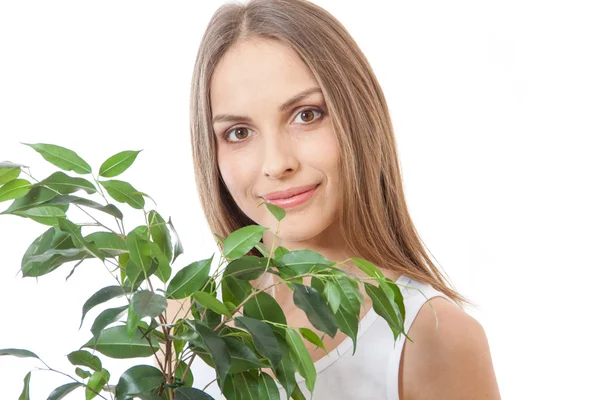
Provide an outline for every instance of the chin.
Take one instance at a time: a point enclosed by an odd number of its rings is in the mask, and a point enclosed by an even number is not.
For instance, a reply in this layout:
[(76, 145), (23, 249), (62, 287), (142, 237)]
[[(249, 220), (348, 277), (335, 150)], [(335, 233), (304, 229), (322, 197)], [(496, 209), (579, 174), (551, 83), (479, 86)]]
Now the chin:
[[(286, 243), (290, 244), (293, 242), (298, 243), (301, 248), (302, 246), (302, 242), (312, 241), (326, 230), (328, 224), (323, 224), (323, 220), (317, 221), (312, 221), (308, 219), (299, 222), (291, 221), (292, 220), (286, 221), (285, 219), (281, 222), (277, 242), (283, 243), (284, 248)], [(272, 227), (274, 233), (276, 225)]]

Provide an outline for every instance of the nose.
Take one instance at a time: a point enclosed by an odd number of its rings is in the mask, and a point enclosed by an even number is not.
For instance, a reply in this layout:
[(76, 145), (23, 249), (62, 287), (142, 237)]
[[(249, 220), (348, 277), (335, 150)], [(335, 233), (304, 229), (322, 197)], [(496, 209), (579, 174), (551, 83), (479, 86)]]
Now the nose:
[(263, 142), (264, 146), (264, 158), (262, 172), (267, 178), (274, 179), (280, 179), (286, 176), (291, 175), (298, 169), (299, 162), (295, 152), (294, 146), (288, 134), (284, 132), (272, 132), (263, 136), (266, 138)]

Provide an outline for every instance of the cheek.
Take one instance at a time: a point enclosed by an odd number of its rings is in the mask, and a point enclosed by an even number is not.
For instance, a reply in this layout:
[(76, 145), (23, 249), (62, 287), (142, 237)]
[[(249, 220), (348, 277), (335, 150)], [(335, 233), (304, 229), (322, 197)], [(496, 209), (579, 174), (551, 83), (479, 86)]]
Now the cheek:
[(253, 178), (252, 178), (255, 167), (252, 163), (252, 159), (247, 159), (241, 154), (229, 151), (219, 151), (218, 156), (218, 165), (221, 175), (226, 186), (236, 201), (237, 202), (243, 199), (244, 194), (250, 192), (253, 182)]
[(313, 136), (315, 140), (311, 140), (309, 144), (303, 147), (303, 159), (309, 161), (312, 167), (319, 170), (323, 173), (328, 176), (329, 179), (338, 180), (338, 172), (339, 152), (335, 133), (331, 130), (326, 130), (317, 135)]

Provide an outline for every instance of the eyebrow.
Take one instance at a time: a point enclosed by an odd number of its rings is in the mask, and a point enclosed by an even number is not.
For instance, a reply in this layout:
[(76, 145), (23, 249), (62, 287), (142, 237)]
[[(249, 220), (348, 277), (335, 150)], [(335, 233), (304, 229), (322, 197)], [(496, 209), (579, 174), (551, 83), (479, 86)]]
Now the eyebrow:
[[(292, 106), (299, 101), (305, 98), (314, 93), (323, 93), (319, 87), (314, 87), (305, 90), (295, 95), (285, 102), (279, 107), (279, 111), (282, 112), (286, 110)], [(228, 114), (221, 114), (214, 117), (212, 122), (214, 124), (218, 122), (226, 122), (245, 121), (252, 122), (252, 120), (249, 116), (245, 116)]]

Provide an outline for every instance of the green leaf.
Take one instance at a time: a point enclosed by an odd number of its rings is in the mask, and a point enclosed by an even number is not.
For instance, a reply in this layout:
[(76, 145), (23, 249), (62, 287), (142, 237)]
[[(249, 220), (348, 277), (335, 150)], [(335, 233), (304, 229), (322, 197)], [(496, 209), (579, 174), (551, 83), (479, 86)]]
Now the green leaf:
[(47, 205), (64, 205), (75, 204), (80, 205), (98, 210), (108, 214), (122, 220), (123, 216), (122, 212), (113, 204), (103, 205), (94, 201), (76, 196), (70, 195), (61, 195), (53, 198), (45, 203)]
[(94, 373), (90, 378), (87, 383), (86, 392), (86, 400), (91, 400), (98, 395), (96, 394), (101, 392), (104, 385), (107, 384), (110, 378), (110, 373), (106, 369), (102, 369), (102, 370), (98, 372), (94, 372)]
[(97, 356), (93, 355), (87, 351), (83, 350), (77, 350), (79, 351), (74, 351), (68, 354), (67, 357), (71, 363), (76, 366), (84, 366), (98, 372), (102, 370), (102, 365), (101, 361)]
[(284, 247), (278, 245), (274, 252), (274, 258), (277, 260), (281, 260), (281, 259), (285, 254), (289, 253), (289, 250)]
[(175, 400), (215, 400), (211, 396), (199, 389), (193, 388), (182, 387), (175, 390)]
[(300, 389), (298, 385), (295, 385), (294, 391), (292, 392), (291, 396), (293, 400), (306, 400), (305, 396), (304, 395)]
[(333, 265), (333, 263), (320, 254), (311, 250), (295, 250), (286, 253), (281, 257), (280, 262), (289, 268), (293, 269), (298, 275), (305, 274), (314, 269), (320, 270)]
[(279, 382), (285, 390), (288, 398), (290, 397), (296, 385), (295, 371), (296, 371), (293, 361), (291, 357), (290, 351), (285, 339), (285, 335), (276, 335), (282, 356), (281, 361), (273, 371)]
[(208, 293), (201, 291), (197, 291), (192, 296), (197, 302), (215, 312), (222, 315), (231, 316), (231, 315), (227, 307), (214, 296)]
[(171, 275), (172, 271), (169, 258), (163, 253), (161, 249), (157, 244), (153, 242), (149, 242), (151, 247), (152, 253), (158, 264), (158, 268), (156, 274), (156, 275), (163, 283), (167, 283)]
[(125, 268), (125, 272), (128, 279), (128, 283), (136, 290), (143, 281), (145, 277), (144, 272), (130, 257), (127, 261)]
[(133, 302), (131, 302), (128, 308), (128, 315), (126, 325), (127, 332), (130, 338), (132, 338), (135, 333), (138, 332), (138, 326), (142, 318), (138, 315), (133, 306)]
[(393, 300), (397, 307), (398, 314), (399, 320), (399, 324), (402, 329), (401, 332), (404, 333), (404, 323), (406, 315), (403, 295), (395, 282), (388, 278), (385, 278), (388, 285), (391, 289), (394, 296)]
[(399, 324), (398, 316), (388, 298), (381, 288), (365, 282), (364, 284), (367, 295), (372, 299), (373, 304), (373, 308), (377, 314), (383, 317), (394, 331), (395, 328), (394, 337), (397, 337), (398, 332), (402, 330)]
[[(120, 281), (123, 285), (127, 286), (131, 286), (127, 283), (125, 283), (127, 278), (126, 268), (130, 261), (130, 258), (129, 253), (123, 253), (118, 255), (118, 262), (120, 273)], [(131, 264), (133, 264), (132, 261)]]
[[(142, 337), (142, 333), (138, 330), (135, 331), (133, 337), (129, 337), (126, 326), (115, 326), (102, 331), (95, 346), (96, 350), (105, 355), (112, 358), (122, 359), (127, 358), (146, 357), (150, 356), (159, 349), (158, 343), (154, 337), (151, 338), (152, 348), (148, 341)], [(94, 337), (82, 347), (94, 348)]]
[(31, 372), (28, 372), (24, 379), (24, 385), (23, 390), (19, 398), (19, 400), (30, 400), (30, 391), (29, 386), (30, 384)]
[[(193, 301), (192, 313), (195, 319), (204, 321), (208, 327), (213, 330), (222, 323), (222, 319), (221, 314), (216, 312), (196, 301)], [(230, 311), (227, 309), (228, 313)]]
[(82, 249), (76, 248), (70, 249), (54, 249), (48, 250), (42, 254), (33, 256), (28, 259), (33, 262), (46, 261), (50, 259), (56, 255), (61, 255), (67, 258), (76, 258), (74, 259), (82, 258), (86, 258), (83, 256), (88, 255), (87, 251)]
[(233, 277), (244, 280), (254, 280), (259, 278), (263, 273), (265, 271), (268, 259), (263, 257), (249, 256), (243, 256), (232, 261), (227, 266), (222, 277)]
[(259, 397), (259, 387), (257, 379), (254, 376), (247, 372), (243, 372), (234, 375), (234, 385), (236, 390), (240, 396), (241, 399), (248, 400), (261, 400), (261, 397)]
[(86, 179), (78, 177), (72, 177), (60, 171), (58, 171), (36, 184), (36, 186), (46, 186), (57, 191), (62, 195), (67, 195), (75, 192), (79, 190), (83, 190), (89, 194), (93, 194), (97, 192), (96, 187)]
[(110, 256), (115, 257), (121, 254), (129, 252), (126, 242), (122, 237), (115, 233), (102, 231), (97, 231), (99, 232), (94, 232), (84, 237), (85, 240), (89, 242), (93, 242), (98, 249), (102, 252), (106, 253)]
[(148, 316), (152, 318), (156, 317), (166, 310), (167, 306), (167, 301), (165, 297), (146, 290), (142, 290), (135, 293), (132, 300), (133, 307), (138, 316), (143, 318)]
[(316, 379), (316, 369), (308, 351), (305, 346), (299, 334), (293, 329), (288, 327), (286, 330), (286, 341), (290, 349), (292, 359), (297, 368), (300, 375), (305, 378), (306, 384), (311, 393), (313, 392)]
[(67, 232), (71, 235), (73, 242), (79, 247), (83, 247), (88, 250), (90, 254), (95, 256), (104, 262), (105, 256), (99, 250), (94, 243), (89, 243), (85, 240), (83, 238), (81, 234), (81, 226), (77, 225), (66, 219), (58, 219), (58, 227), (63, 231)]
[(260, 292), (244, 304), (243, 311), (244, 316), (260, 320), (264, 320), (282, 324), (287, 324), (285, 315), (278, 303), (272, 296), (264, 292)]
[(148, 218), (150, 226), (150, 232), (152, 237), (152, 241), (157, 244), (160, 249), (170, 262), (171, 262), (173, 254), (171, 236), (167, 225), (165, 221), (159, 213), (154, 210), (150, 210), (148, 214)]
[(79, 329), (82, 326), (85, 316), (89, 310), (98, 305), (114, 298), (122, 296), (126, 294), (131, 289), (126, 287), (118, 286), (109, 286), (99, 290), (87, 300), (82, 309), (82, 316)]
[(327, 352), (327, 351), (322, 341), (317, 334), (310, 329), (308, 328), (299, 328), (299, 331), (302, 336), (308, 341), (314, 344), (320, 348)]
[(173, 241), (174, 250), (173, 251), (173, 257), (172, 262), (175, 262), (176, 258), (181, 254), (184, 252), (181, 242), (173, 224), (170, 216), (167, 224), (169, 225), (171, 230), (172, 230), (174, 236)]
[(40, 359), (39, 358), (35, 353), (25, 349), (23, 349), (7, 348), (5, 349), (0, 349), (0, 356), (8, 355), (17, 357), (22, 358), (30, 358), (28, 357)]
[(359, 294), (352, 284), (349, 277), (339, 277), (335, 279), (335, 283), (340, 291), (340, 307), (344, 309), (348, 312), (352, 314), (359, 314), (360, 310), (361, 302), (361, 298), (358, 297)]
[(24, 179), (14, 179), (4, 184), (0, 189), (0, 203), (8, 200), (21, 198), (27, 194), (30, 190), (32, 186), (30, 182)]
[(234, 277), (226, 277), (222, 279), (222, 293), (223, 299), (226, 303), (228, 302), (233, 304), (237, 307), (242, 301), (246, 299), (253, 289), (252, 286), (249, 282), (238, 279)]
[(128, 308), (128, 306), (124, 306), (120, 307), (107, 309), (101, 312), (96, 318), (93, 324), (92, 323), (91, 331), (95, 338), (99, 336), (102, 330), (112, 323), (118, 320), (122, 316), (123, 316)]
[(152, 249), (149, 240), (138, 235), (135, 231), (131, 231), (126, 238), (126, 244), (129, 251), (131, 260), (146, 273), (148, 271), (152, 263)]
[(311, 281), (311, 286), (316, 290), (322, 294), (324, 293), (325, 289), (325, 285), (323, 282), (323, 278), (321, 278), (317, 276), (312, 276)]
[(355, 264), (355, 265), (369, 276), (375, 278), (383, 278), (384, 276), (382, 272), (375, 265), (368, 261), (363, 259), (357, 258), (353, 258), (351, 259)]
[(259, 399), (264, 400), (262, 399), (271, 400), (280, 400), (280, 396), (279, 391), (275, 382), (271, 376), (266, 373), (261, 373), (258, 377), (258, 383)]
[(193, 293), (202, 289), (208, 279), (210, 268), (214, 254), (211, 258), (192, 263), (180, 270), (172, 279), (167, 286), (166, 298), (181, 299), (189, 296)]
[(256, 225), (249, 225), (232, 232), (224, 241), (223, 251), (226, 258), (233, 259), (238, 258), (243, 256), (251, 250), (262, 238), (263, 232), (267, 230), (268, 228)]
[(134, 151), (128, 151), (130, 150), (120, 152), (110, 157), (105, 161), (102, 164), (99, 171), (99, 175), (103, 177), (114, 177), (122, 173), (126, 170), (132, 165), (135, 160), (137, 156), (142, 150)]
[(238, 400), (237, 392), (235, 387), (234, 380), (234, 375), (230, 374), (228, 374), (223, 382), (221, 390), (223, 395), (224, 395), (225, 399), (230, 400)]
[[(144, 338), (154, 331), (155, 331), (155, 329), (159, 327), (159, 325), (155, 318), (153, 318), (152, 317), (151, 322), (147, 329), (143, 332), (143, 336)], [(164, 336), (163, 334), (162, 336)]]
[(341, 331), (351, 338), (353, 342), (353, 355), (356, 350), (357, 340), (359, 321), (359, 314), (348, 311), (341, 307), (335, 315), (337, 327)]
[(33, 186), (27, 193), (25, 196), (18, 198), (4, 211), (0, 214), (11, 214), (17, 211), (20, 211), (40, 205), (52, 199), (59, 194), (45, 187)]
[(137, 190), (132, 185), (127, 182), (118, 180), (107, 180), (105, 181), (100, 181), (100, 183), (107, 191), (112, 198), (118, 202), (128, 204), (135, 209), (143, 209), (145, 202), (144, 198), (139, 194), (137, 194)]
[(82, 369), (78, 367), (75, 370), (77, 376), (78, 376), (83, 379), (86, 379), (93, 375), (92, 374), (92, 373), (88, 371)]
[(79, 383), (68, 383), (58, 387), (48, 396), (47, 400), (59, 400), (63, 399), (66, 395), (70, 393), (77, 388), (80, 387), (84, 386), (83, 384)]
[(335, 318), (326, 302), (323, 299), (318, 291), (311, 287), (294, 283), (293, 284), (294, 291), (293, 298), (294, 303), (305, 312), (312, 325), (317, 329), (327, 334), (333, 338), (337, 330)]
[(51, 227), (35, 239), (30, 245), (23, 256), (21, 262), (21, 270), (24, 277), (31, 276), (41, 276), (54, 270), (63, 263), (68, 261), (68, 259), (58, 254), (45, 261), (33, 261), (34, 258), (47, 252), (48, 251), (60, 249), (67, 249), (75, 247), (69, 234), (60, 230), (55, 227)]
[[(182, 378), (184, 373), (188, 366), (189, 365), (182, 361), (178, 364), (175, 375), (181, 382), (181, 378)], [(185, 387), (192, 387), (194, 380), (194, 379), (191, 367), (187, 372), (185, 380), (181, 383)]]
[(51, 206), (46, 206), (44, 205), (17, 212), (14, 212), (14, 214), (19, 216), (26, 217), (41, 224), (53, 226), (59, 226), (59, 223), (58, 219), (65, 219), (66, 215), (63, 210), (57, 207)]
[(138, 365), (130, 368), (121, 375), (115, 389), (116, 400), (125, 400), (129, 395), (138, 393), (149, 392), (159, 387), (164, 381), (163, 373), (156, 367), (147, 365)]
[(42, 155), (43, 158), (54, 165), (66, 171), (73, 171), (80, 174), (87, 174), (92, 172), (90, 165), (80, 157), (72, 150), (59, 146), (51, 144), (44, 144), (40, 143), (36, 144), (32, 144), (22, 143), (32, 148)]
[(5, 168), (1, 166), (0, 167), (0, 185), (6, 184), (5, 183), (15, 179), (20, 175), (21, 169), (19, 168)]
[(259, 242), (253, 247), (258, 250), (264, 258), (265, 257), (269, 257), (269, 251), (264, 244), (265, 243)]
[(196, 321), (195, 326), (196, 331), (199, 333), (203, 343), (210, 354), (215, 365), (216, 373), (221, 380), (224, 380), (231, 366), (231, 360), (227, 345), (224, 340), (209, 328)]
[(245, 328), (252, 337), (255, 346), (259, 353), (270, 360), (272, 366), (276, 367), (281, 360), (282, 354), (272, 329), (267, 323), (259, 320), (247, 317), (234, 317), (235, 326)]
[(271, 214), (278, 220), (276, 221), (281, 221), (286, 215), (286, 211), (282, 208), (271, 203), (266, 203), (266, 205)]
[(268, 368), (269, 364), (262, 363), (252, 349), (241, 340), (236, 339), (232, 337), (223, 337), (223, 339), (227, 345), (231, 361), (231, 365), (228, 373), (232, 374), (258, 368)]
[(323, 294), (329, 305), (333, 313), (336, 314), (340, 306), (341, 300), (341, 295), (339, 290), (337, 286), (332, 282), (328, 281), (324, 288)]

